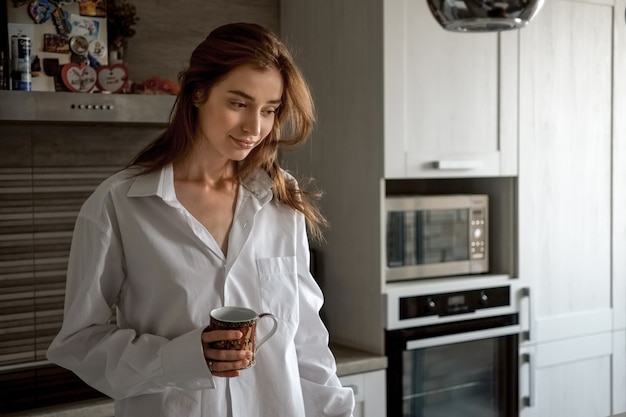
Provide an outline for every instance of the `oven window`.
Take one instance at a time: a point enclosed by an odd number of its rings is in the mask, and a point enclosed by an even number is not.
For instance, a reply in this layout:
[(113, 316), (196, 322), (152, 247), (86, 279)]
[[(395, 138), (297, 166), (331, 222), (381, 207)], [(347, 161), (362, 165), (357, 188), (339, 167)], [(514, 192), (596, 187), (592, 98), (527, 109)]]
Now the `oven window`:
[(503, 385), (507, 384), (506, 376), (507, 360), (502, 354), (501, 337), (419, 349), (403, 352), (402, 364), (403, 370), (402, 391), (402, 417), (450, 417), (454, 416), (473, 417), (506, 417), (503, 402), (510, 400), (502, 391)]
[(433, 264), (469, 260), (469, 209), (443, 209), (441, 210), (407, 211), (392, 211), (387, 213), (387, 258), (389, 267), (426, 264)]

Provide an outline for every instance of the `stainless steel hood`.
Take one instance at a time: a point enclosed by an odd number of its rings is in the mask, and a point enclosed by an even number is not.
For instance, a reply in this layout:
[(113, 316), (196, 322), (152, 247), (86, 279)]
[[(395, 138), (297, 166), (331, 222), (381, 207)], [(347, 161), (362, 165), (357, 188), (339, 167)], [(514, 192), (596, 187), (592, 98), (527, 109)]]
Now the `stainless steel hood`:
[(95, 94), (60, 92), (0, 91), (0, 123), (60, 123), (64, 124), (79, 123), (133, 124), (164, 125), (168, 123), (175, 97), (170, 95), (112, 94)]
[(543, 5), (544, 0), (426, 0), (434, 17), (445, 30), (460, 32), (491, 32), (523, 28), (533, 19)]

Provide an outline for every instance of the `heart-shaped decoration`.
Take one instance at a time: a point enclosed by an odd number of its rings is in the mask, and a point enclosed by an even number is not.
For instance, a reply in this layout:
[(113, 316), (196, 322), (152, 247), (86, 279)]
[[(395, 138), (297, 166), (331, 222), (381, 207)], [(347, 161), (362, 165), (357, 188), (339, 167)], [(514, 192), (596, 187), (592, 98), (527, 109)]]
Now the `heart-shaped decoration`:
[(85, 64), (81, 65), (74, 63), (69, 63), (64, 65), (61, 71), (62, 78), (66, 87), (72, 91), (77, 92), (88, 92), (92, 90), (96, 84), (97, 78), (96, 69)]
[(110, 66), (106, 66), (102, 65), (97, 68), (97, 84), (100, 89), (114, 93), (120, 91), (126, 83), (128, 79), (128, 68), (123, 64), (117, 64)]

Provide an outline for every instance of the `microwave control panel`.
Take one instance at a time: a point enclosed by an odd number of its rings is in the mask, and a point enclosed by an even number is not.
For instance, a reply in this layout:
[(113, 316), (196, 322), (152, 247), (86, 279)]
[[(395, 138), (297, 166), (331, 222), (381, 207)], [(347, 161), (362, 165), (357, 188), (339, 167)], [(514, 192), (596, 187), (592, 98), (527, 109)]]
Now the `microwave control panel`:
[(487, 224), (487, 220), (485, 210), (478, 208), (471, 208), (470, 233), (470, 255), (471, 259), (484, 259), (486, 256), (487, 246), (486, 242), (487, 238), (487, 232), (486, 228)]

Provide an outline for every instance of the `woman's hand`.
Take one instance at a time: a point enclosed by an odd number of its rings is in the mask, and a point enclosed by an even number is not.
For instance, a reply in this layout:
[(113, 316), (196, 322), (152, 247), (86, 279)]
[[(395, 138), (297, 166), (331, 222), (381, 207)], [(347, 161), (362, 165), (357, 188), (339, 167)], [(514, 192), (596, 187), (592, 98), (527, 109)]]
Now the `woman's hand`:
[(204, 332), (201, 337), (204, 355), (210, 371), (214, 376), (225, 377), (234, 377), (239, 376), (239, 370), (247, 367), (252, 356), (252, 352), (245, 350), (234, 350), (214, 349), (210, 347), (211, 342), (240, 339), (243, 335), (239, 330), (210, 330)]

